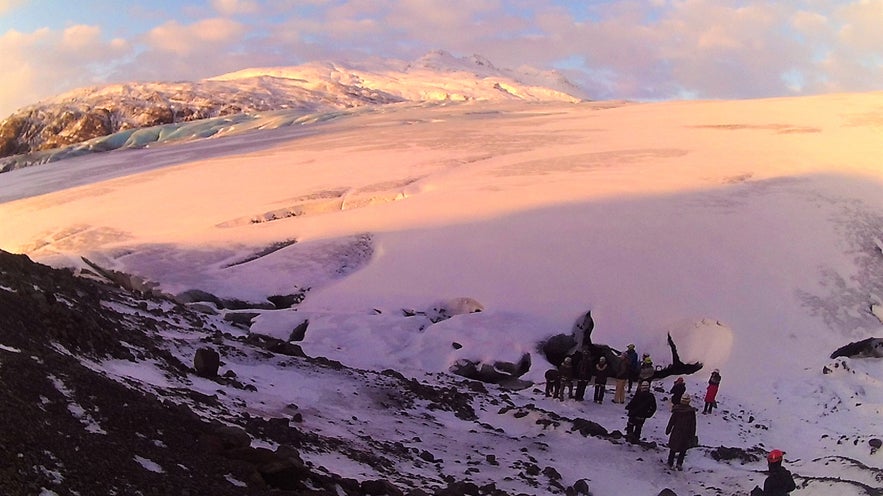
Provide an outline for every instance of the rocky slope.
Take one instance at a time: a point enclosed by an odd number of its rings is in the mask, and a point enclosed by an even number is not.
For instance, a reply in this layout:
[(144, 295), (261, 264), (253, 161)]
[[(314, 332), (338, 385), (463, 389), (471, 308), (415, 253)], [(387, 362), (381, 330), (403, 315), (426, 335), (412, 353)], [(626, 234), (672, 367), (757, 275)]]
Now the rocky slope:
[[(245, 333), (214, 315), (197, 313), (169, 301), (142, 296), (101, 281), (97, 273), (81, 277), (31, 262), (26, 256), (0, 252), (0, 393), (1, 451), (6, 454), (0, 462), (0, 493), (11, 496), (41, 494), (178, 494), (419, 495), (510, 495), (492, 484), (479, 486), (461, 475), (446, 472), (431, 452), (382, 438), (364, 439), (332, 436), (308, 429), (310, 405), (289, 405), (290, 416), (270, 418), (254, 414), (265, 401), (233, 401), (233, 395), (259, 392), (252, 378), (236, 376), (231, 361), (247, 359), (284, 370), (330, 377), (336, 385), (377, 398), (383, 413), (425, 423), (444, 412), (477, 429), (491, 429), (478, 422), (475, 404), (499, 402), (479, 383), (441, 378), (438, 384), (421, 383), (392, 371), (374, 372), (349, 369), (333, 361), (305, 356), (296, 345)], [(303, 453), (328, 453), (372, 468), (376, 477), (359, 481), (337, 475), (333, 467), (318, 466), (304, 459)], [(560, 492), (566, 488), (554, 476), (555, 470), (528, 463), (524, 477), (538, 487), (550, 484)], [(219, 376), (194, 359), (199, 350), (219, 350), (220, 365), (228, 370)], [(157, 387), (124, 370), (148, 370), (154, 367), (165, 387)], [(213, 381), (216, 394), (208, 395), (191, 386), (198, 381)], [(423, 478), (400, 467), (431, 467)], [(349, 409), (347, 423), (370, 413)], [(486, 463), (499, 465), (490, 455)], [(419, 438), (407, 442), (419, 446)]]

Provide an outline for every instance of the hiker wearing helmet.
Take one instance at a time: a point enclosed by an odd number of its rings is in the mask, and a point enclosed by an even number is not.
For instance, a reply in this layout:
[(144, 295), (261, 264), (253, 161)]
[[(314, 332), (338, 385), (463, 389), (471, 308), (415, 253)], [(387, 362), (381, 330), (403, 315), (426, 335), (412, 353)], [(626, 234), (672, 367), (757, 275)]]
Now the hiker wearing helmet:
[(774, 448), (769, 454), (767, 458), (768, 462), (768, 475), (764, 483), (763, 492), (764, 496), (786, 496), (792, 491), (796, 489), (796, 485), (790, 472), (782, 466), (784, 452)]
[(651, 357), (647, 354), (644, 354), (638, 373), (639, 382), (650, 382), (653, 377), (655, 371)]

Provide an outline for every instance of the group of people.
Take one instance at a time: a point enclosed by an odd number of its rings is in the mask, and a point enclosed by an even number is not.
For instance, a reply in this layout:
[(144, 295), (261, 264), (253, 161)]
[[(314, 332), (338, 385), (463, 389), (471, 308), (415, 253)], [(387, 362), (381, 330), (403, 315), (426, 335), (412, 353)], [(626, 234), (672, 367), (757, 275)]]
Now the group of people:
[[(669, 391), (672, 405), (669, 419), (664, 432), (669, 435), (667, 465), (677, 470), (682, 470), (687, 450), (698, 445), (698, 439), (696, 425), (696, 408), (691, 406), (691, 397), (686, 392), (686, 385), (683, 378), (678, 377)], [(626, 407), (628, 414), (626, 429), (626, 440), (631, 443), (638, 443), (641, 438), (641, 433), (645, 420), (653, 416), (657, 408), (656, 400), (651, 390), (649, 381), (641, 381), (638, 390)], [(756, 486), (750, 496), (786, 496), (796, 488), (792, 474), (782, 466), (784, 453), (780, 450), (774, 449), (768, 453), (768, 473), (762, 488)], [(716, 405), (716, 397), (721, 380), (720, 370), (716, 369), (711, 374), (706, 390), (703, 414), (711, 414)]]
[[(678, 378), (672, 389), (672, 402), (671, 413), (665, 431), (669, 438), (668, 442), (669, 452), (667, 461), (668, 467), (683, 471), (683, 465), (687, 450), (698, 445), (698, 438), (696, 434), (696, 409), (691, 406), (691, 396), (685, 393), (685, 386), (682, 378)], [(631, 443), (639, 443), (645, 421), (656, 413), (657, 407), (656, 399), (651, 390), (649, 381), (641, 381), (638, 390), (626, 406), (627, 413), (626, 440)]]
[[(557, 369), (551, 369), (546, 372), (546, 396), (561, 400), (572, 399), (583, 402), (589, 383), (594, 385), (593, 401), (601, 405), (604, 400), (608, 378), (612, 376), (618, 379), (623, 374), (623, 370), (613, 370), (604, 355), (594, 356), (585, 348), (564, 358), (564, 359)], [(624, 402), (624, 381), (621, 401), (616, 400), (620, 395), (618, 387), (613, 402)]]
[[(667, 462), (669, 467), (683, 470), (683, 464), (687, 450), (698, 445), (698, 438), (696, 430), (696, 409), (691, 404), (692, 397), (686, 393), (686, 384), (683, 377), (678, 377), (669, 391), (671, 404), (671, 414), (665, 432), (669, 437), (668, 445), (669, 451)], [(646, 419), (652, 417), (656, 410), (656, 401), (650, 389), (650, 381), (641, 381), (638, 391), (626, 407), (628, 418), (626, 429), (626, 438), (628, 442), (635, 443), (640, 441), (642, 428)], [(720, 370), (716, 369), (712, 372), (706, 391), (703, 414), (710, 414), (716, 404), (716, 396), (721, 380)]]
[[(608, 378), (613, 377), (616, 382), (613, 403), (625, 403), (626, 390), (631, 393), (634, 382), (638, 383), (637, 390), (625, 407), (627, 411), (626, 440), (630, 443), (640, 443), (643, 424), (657, 412), (657, 403), (651, 387), (655, 369), (650, 354), (644, 354), (639, 360), (634, 344), (629, 344), (625, 352), (613, 359), (615, 365), (611, 366), (605, 356), (592, 356), (587, 347), (565, 358), (557, 369), (550, 369), (546, 374), (546, 396), (562, 400), (566, 398), (582, 401), (589, 383), (594, 383), (594, 403), (603, 404)], [(667, 464), (671, 469), (682, 470), (687, 451), (698, 445), (696, 408), (691, 406), (692, 398), (686, 391), (686, 383), (682, 377), (678, 377), (670, 389), (671, 412), (665, 431), (669, 437), (667, 445), (669, 449)], [(769, 474), (762, 489), (757, 486), (751, 496), (773, 496), (786, 495), (796, 487), (789, 471), (782, 467), (783, 452), (774, 449), (768, 456)], [(720, 369), (713, 369), (705, 390), (703, 414), (712, 414), (717, 405), (716, 399), (721, 381)]]
[(629, 344), (626, 351), (618, 356), (613, 366), (604, 355), (593, 355), (588, 348), (584, 348), (566, 357), (559, 366), (546, 372), (546, 396), (562, 400), (569, 399), (583, 401), (589, 384), (594, 384), (593, 402), (603, 404), (606, 394), (608, 379), (613, 378), (615, 383), (613, 403), (624, 404), (626, 400), (626, 392), (631, 393), (635, 381), (650, 381), (655, 370), (652, 360), (646, 353), (639, 363), (634, 344)]

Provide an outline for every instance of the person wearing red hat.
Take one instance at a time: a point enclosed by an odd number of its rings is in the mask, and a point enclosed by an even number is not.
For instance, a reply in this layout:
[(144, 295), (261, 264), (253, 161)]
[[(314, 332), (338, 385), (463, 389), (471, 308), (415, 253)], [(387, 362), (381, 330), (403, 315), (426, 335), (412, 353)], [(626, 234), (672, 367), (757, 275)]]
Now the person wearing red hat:
[(764, 482), (763, 490), (757, 487), (751, 492), (751, 496), (788, 496), (790, 492), (796, 489), (796, 485), (790, 472), (782, 466), (784, 453), (781, 450), (775, 449), (769, 452), (767, 459), (768, 463), (768, 475)]

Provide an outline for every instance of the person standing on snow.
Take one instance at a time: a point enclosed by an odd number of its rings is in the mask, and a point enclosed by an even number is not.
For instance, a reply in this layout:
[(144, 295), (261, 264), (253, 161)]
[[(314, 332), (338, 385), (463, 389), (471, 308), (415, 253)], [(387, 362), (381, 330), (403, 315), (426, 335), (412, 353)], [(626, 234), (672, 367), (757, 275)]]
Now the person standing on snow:
[(587, 347), (580, 352), (582, 356), (576, 367), (575, 378), (576, 376), (576, 392), (574, 397), (578, 401), (583, 401), (588, 383), (591, 377), (591, 371), (594, 366), (593, 358)]
[(628, 344), (625, 354), (628, 367), (628, 393), (631, 393), (632, 389), (633, 383), (637, 378), (638, 368), (639, 370), (638, 356), (635, 350), (635, 344)]
[(703, 414), (711, 414), (713, 409), (716, 405), (716, 397), (721, 380), (721, 376), (718, 369), (714, 369), (708, 382), (707, 391), (705, 397), (705, 403), (703, 411)]
[(686, 390), (684, 379), (682, 377), (678, 377), (670, 390), (672, 407), (675, 405), (679, 404), (682, 397)]
[(565, 398), (565, 390), (567, 390), (567, 398), (573, 398), (573, 376), (574, 372), (572, 364), (572, 357), (566, 357), (558, 368), (560, 385), (558, 399), (563, 401)]
[(623, 353), (618, 356), (618, 360), (616, 363), (616, 370), (614, 371), (615, 383), (615, 391), (613, 400), (613, 403), (621, 404), (625, 403), (626, 392), (625, 390), (627, 381), (629, 377), (629, 368), (626, 355)]
[(651, 357), (647, 354), (644, 354), (642, 360), (641, 364), (638, 371), (638, 376), (639, 382), (650, 382), (652, 379), (655, 371)]
[(545, 397), (550, 397), (557, 398), (560, 388), (560, 374), (556, 368), (551, 368), (545, 372), (546, 385), (545, 392)]
[(670, 450), (667, 461), (668, 466), (672, 467), (677, 456), (676, 466), (677, 470), (683, 470), (683, 464), (687, 450), (695, 445), (696, 435), (696, 409), (690, 406), (690, 395), (684, 394), (681, 398), (680, 403), (673, 406), (671, 416), (667, 425), (665, 432), (669, 436), (668, 446)]
[(628, 417), (626, 429), (626, 441), (632, 443), (638, 443), (641, 438), (642, 428), (646, 419), (651, 417), (656, 413), (657, 406), (655, 397), (650, 390), (650, 384), (646, 382), (641, 382), (637, 391), (625, 408), (628, 413)]
[(767, 459), (768, 463), (768, 475), (764, 482), (763, 490), (756, 486), (749, 495), (753, 496), (788, 496), (790, 492), (796, 489), (796, 485), (790, 472), (782, 466), (784, 453), (781, 450), (775, 449), (769, 452)]
[(601, 356), (599, 359), (594, 372), (594, 387), (595, 385), (594, 400), (595, 403), (602, 404), (605, 393), (607, 380), (609, 373), (609, 367), (605, 357)]

